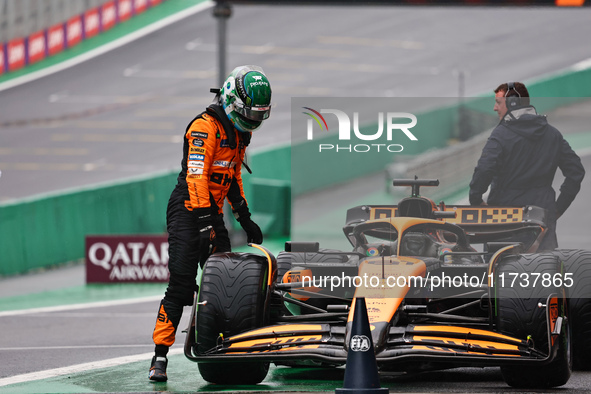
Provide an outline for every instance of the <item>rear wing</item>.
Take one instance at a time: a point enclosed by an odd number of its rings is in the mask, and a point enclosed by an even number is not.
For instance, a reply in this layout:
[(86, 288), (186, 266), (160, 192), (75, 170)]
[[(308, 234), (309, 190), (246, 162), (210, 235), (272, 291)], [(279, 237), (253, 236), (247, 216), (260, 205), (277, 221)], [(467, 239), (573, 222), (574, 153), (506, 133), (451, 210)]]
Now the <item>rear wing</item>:
[[(546, 226), (545, 222), (546, 218), (546, 211), (542, 208), (534, 206), (516, 207), (478, 206), (455, 205), (453, 206), (444, 206), (442, 211), (440, 206), (433, 210), (434, 213), (445, 211), (446, 212), (455, 212), (455, 217), (443, 218), (438, 218), (437, 215), (425, 215), (425, 218), (432, 219), (439, 219), (449, 223), (456, 224), (468, 230), (478, 232), (478, 228), (484, 231), (490, 231), (491, 226), (498, 228), (499, 226), (511, 228), (519, 227), (524, 224), (530, 225), (533, 224)], [(398, 205), (363, 205), (352, 208), (347, 211), (346, 224), (350, 224), (362, 221), (377, 219), (385, 219), (390, 217), (405, 216), (411, 215), (399, 215)]]
[[(470, 243), (504, 242), (511, 241), (523, 242), (525, 250), (532, 252), (536, 250), (539, 242), (547, 227), (546, 222), (546, 210), (536, 206), (514, 207), (482, 206), (470, 206), (462, 205), (446, 206), (442, 204), (436, 207), (433, 203), (432, 209), (409, 210), (405, 205), (400, 209), (398, 205), (365, 205), (352, 208), (347, 211), (346, 227), (362, 222), (377, 219), (384, 219), (400, 216), (413, 216), (439, 220), (457, 225), (465, 231)], [(422, 208), (426, 208), (427, 204), (423, 204)]]

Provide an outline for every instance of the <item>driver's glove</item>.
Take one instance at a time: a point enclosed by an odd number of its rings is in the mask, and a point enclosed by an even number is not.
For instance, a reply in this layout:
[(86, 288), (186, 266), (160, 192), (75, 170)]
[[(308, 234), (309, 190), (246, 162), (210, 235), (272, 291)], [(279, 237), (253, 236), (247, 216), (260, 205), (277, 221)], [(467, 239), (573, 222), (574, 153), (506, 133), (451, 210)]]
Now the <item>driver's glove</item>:
[(263, 236), (262, 232), (260, 228), (255, 222), (251, 220), (251, 214), (244, 200), (233, 212), (234, 216), (246, 233), (247, 239), (247, 243), (262, 244), (263, 240)]
[(202, 208), (197, 210), (197, 224), (199, 232), (199, 246), (200, 264), (203, 266), (208, 257), (215, 251), (215, 239), (216, 235), (213, 227), (213, 223), (210, 208)]

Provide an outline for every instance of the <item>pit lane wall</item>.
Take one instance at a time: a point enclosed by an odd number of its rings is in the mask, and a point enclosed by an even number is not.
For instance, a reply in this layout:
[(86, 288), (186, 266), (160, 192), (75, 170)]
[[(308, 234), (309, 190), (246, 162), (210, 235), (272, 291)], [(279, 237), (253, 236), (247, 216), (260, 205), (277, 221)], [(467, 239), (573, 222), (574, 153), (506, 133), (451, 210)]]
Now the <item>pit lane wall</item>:
[[(165, 232), (165, 215), (168, 198), (176, 182), (177, 171), (154, 176), (13, 202), (0, 204), (0, 275), (11, 275), (84, 258), (84, 236), (102, 234), (161, 234)], [(254, 218), (261, 226), (267, 237), (288, 235), (291, 227), (291, 197), (354, 179), (383, 169), (393, 163), (368, 160), (354, 163), (338, 160), (305, 163), (308, 168), (293, 172), (306, 178), (292, 180), (297, 187), (292, 188), (291, 154), (307, 147), (303, 143), (252, 152), (249, 162), (254, 174), (244, 176), (244, 186)], [(432, 134), (432, 138), (412, 148), (412, 155), (401, 163), (405, 172), (421, 175), (424, 158), (435, 157), (437, 161), (443, 156), (448, 167), (455, 180), (462, 172), (470, 175), (487, 135), (481, 133), (496, 123), (489, 96), (432, 111), (422, 118), (425, 132)], [(532, 96), (565, 98), (557, 101), (545, 100), (538, 112), (546, 112), (556, 107), (591, 97), (591, 65), (527, 84)], [(439, 151), (423, 153), (434, 148), (444, 148), (452, 141), (466, 140), (449, 148), (444, 155)], [(451, 180), (447, 184), (459, 185)]]

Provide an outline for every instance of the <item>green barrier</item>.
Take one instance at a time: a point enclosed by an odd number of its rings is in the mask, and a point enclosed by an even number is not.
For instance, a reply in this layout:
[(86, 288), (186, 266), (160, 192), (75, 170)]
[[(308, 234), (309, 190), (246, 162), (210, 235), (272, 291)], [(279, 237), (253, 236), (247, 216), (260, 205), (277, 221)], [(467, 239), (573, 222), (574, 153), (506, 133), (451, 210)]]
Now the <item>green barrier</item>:
[[(251, 167), (253, 172), (252, 176), (261, 179), (267, 179), (287, 181), (291, 179), (291, 144), (286, 144), (281, 146), (274, 146), (268, 149), (260, 149), (256, 150), (249, 155), (247, 153), (247, 164)], [(248, 178), (247, 176), (243, 176), (244, 180)]]
[(243, 187), (251, 211), (255, 220), (267, 237), (284, 237), (290, 234), (291, 212), (291, 145), (285, 145), (271, 149), (259, 149), (248, 155), (247, 162), (253, 173), (248, 175), (243, 169)]
[(287, 180), (272, 180), (266, 179), (254, 178), (250, 180), (251, 188), (250, 195), (246, 195), (250, 202), (249, 207), (253, 213), (255, 222), (257, 222), (267, 237), (287, 236), (290, 234), (291, 222), (291, 182)]
[(165, 215), (167, 202), (171, 191), (176, 181), (176, 174), (169, 173), (153, 177), (100, 187), (86, 189), (58, 195), (52, 195), (0, 206), (0, 275), (10, 275), (82, 258), (85, 252), (84, 245), (85, 235), (98, 234), (118, 234), (161, 233), (165, 232)]
[[(527, 87), (533, 104), (539, 113), (545, 113), (553, 110), (559, 107), (578, 102), (584, 99), (591, 97), (591, 68), (579, 70), (568, 70), (557, 75), (553, 75), (536, 81), (524, 81)], [(495, 125), (498, 120), (496, 116), (493, 112), (494, 101), (492, 100), (494, 87), (491, 87), (491, 92), (482, 97), (472, 98), (466, 100), (463, 105), (472, 118), (472, 125), (481, 132), (487, 129), (486, 125)]]

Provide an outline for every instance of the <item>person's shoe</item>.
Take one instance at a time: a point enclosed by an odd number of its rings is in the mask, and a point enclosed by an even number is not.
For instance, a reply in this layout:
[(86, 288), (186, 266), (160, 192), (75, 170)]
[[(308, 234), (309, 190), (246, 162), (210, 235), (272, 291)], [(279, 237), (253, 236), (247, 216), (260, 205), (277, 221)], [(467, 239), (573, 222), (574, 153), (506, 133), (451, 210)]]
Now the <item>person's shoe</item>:
[(154, 356), (152, 359), (151, 366), (149, 372), (149, 379), (153, 381), (159, 382), (163, 382), (167, 381), (167, 377), (166, 373), (167, 363), (168, 361), (166, 357), (160, 357)]

